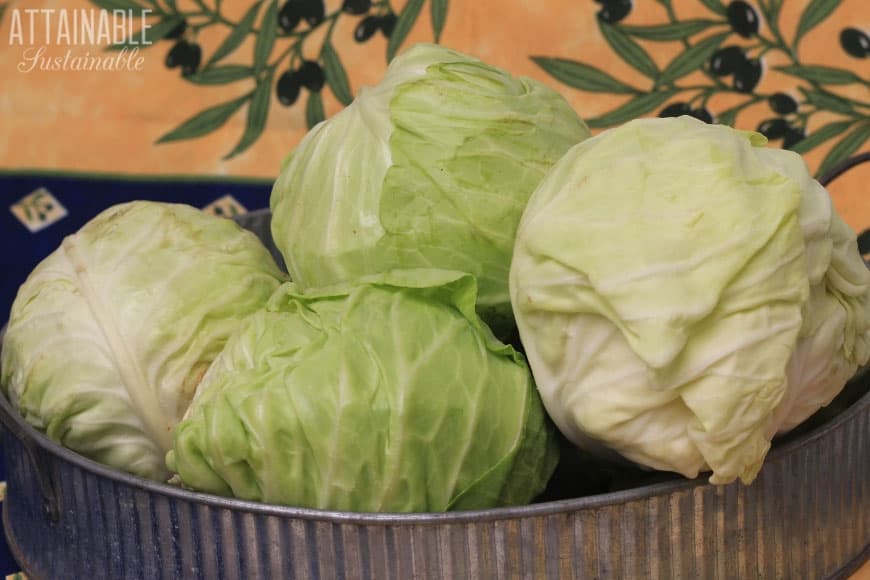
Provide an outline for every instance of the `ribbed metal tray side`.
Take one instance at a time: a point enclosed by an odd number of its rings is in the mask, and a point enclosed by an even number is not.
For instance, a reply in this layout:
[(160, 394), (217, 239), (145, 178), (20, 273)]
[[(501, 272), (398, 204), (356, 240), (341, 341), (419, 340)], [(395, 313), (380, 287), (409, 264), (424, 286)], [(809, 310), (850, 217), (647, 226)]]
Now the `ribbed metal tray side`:
[(638, 579), (704, 578), (721, 580), (842, 577), (866, 558), (870, 536), (870, 482), (867, 459), (870, 455), (870, 394), (866, 395), (832, 424), (774, 452), (753, 485), (712, 486), (699, 481), (669, 483), (632, 491), (627, 501), (614, 503), (587, 498), (529, 506), (518, 510), (495, 510), (480, 518), (409, 517), (400, 515), (342, 520), (326, 517), (291, 517), (194, 501), (108, 477), (88, 469), (85, 461), (70, 462), (39, 447), (39, 461), (60, 498), (58, 521), (51, 521), (44, 507), (39, 476), (21, 440), (6, 430), (3, 449), (9, 476), (3, 521), (13, 550), (26, 572), (35, 578), (186, 579), (318, 578), (323, 579), (593, 578)]

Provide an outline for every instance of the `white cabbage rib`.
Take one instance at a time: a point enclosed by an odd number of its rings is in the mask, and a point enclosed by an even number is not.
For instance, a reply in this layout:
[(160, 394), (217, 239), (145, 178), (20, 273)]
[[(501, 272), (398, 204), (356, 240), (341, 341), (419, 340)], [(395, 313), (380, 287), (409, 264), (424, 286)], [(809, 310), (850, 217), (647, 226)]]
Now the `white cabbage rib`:
[(121, 383), (130, 399), (134, 412), (140, 419), (149, 436), (164, 453), (171, 448), (171, 433), (174, 421), (161, 407), (156, 390), (148, 381), (133, 348), (128, 345), (111, 308), (108, 307), (109, 301), (103, 298), (91, 279), (88, 265), (78, 249), (78, 240), (74, 237), (67, 237), (62, 244), (62, 248), (74, 269), (82, 296), (98, 326), (114, 361)]

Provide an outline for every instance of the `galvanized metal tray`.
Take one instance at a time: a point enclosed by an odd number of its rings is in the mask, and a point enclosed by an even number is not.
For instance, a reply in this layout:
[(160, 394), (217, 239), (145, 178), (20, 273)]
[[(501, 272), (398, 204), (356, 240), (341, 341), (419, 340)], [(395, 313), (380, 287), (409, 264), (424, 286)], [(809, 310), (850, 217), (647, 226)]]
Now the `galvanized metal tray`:
[[(521, 507), (439, 514), (378, 514), (326, 511), (268, 505), (201, 494), (131, 476), (100, 465), (58, 445), (26, 424), (0, 395), (0, 422), (3, 426), (2, 453), (8, 476), (2, 521), (14, 556), (31, 578), (186, 579), (316, 578), (321, 579), (580, 579), (764, 579), (844, 578), (870, 557), (870, 373), (862, 372), (850, 383), (832, 407), (842, 412), (824, 411), (774, 446), (757, 480), (751, 485), (712, 486), (705, 481), (676, 478), (622, 490), (548, 501)], [(267, 212), (253, 212), (240, 221), (270, 243)], [(578, 489), (572, 470), (558, 470), (552, 490)]]

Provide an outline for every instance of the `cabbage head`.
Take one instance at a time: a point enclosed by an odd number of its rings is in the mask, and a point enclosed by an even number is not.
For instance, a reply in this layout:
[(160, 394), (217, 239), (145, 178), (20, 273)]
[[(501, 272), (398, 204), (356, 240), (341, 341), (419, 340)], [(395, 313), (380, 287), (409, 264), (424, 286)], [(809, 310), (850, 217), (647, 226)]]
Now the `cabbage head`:
[(37, 266), (22, 285), (13, 304), (2, 348), (2, 387), (27, 422), (46, 433), (53, 440), (99, 462), (149, 479), (168, 478), (164, 458), (171, 445), (172, 429), (184, 413), (201, 378), (243, 316), (261, 307), (285, 278), (266, 249), (255, 236), (228, 219), (215, 217), (189, 206), (141, 201), (110, 207), (63, 241), (60, 247)]
[(304, 290), (290, 282), (278, 290), (263, 311), (249, 316), (207, 373), (185, 419), (177, 427), (167, 463), (185, 486), (205, 492), (279, 504), (351, 511), (392, 512), (461, 510), (527, 503), (544, 488), (558, 458), (554, 429), (547, 418), (523, 357), (496, 339), (475, 313), (475, 281), (469, 274), (440, 270), (394, 271), (327, 288)]
[(274, 186), (271, 199), (273, 237), (286, 262), (291, 278), (302, 288), (324, 286), (396, 268), (443, 268), (473, 273), (478, 279), (479, 312), (497, 333), (513, 325), (508, 294), (508, 273), (516, 229), (527, 199), (550, 167), (573, 145), (589, 136), (587, 127), (559, 93), (532, 79), (520, 78), (461, 53), (438, 45), (415, 45), (392, 62), (379, 85), (362, 89), (350, 106), (311, 130), (288, 159)]
[(581, 447), (600, 452), (613, 451), (641, 465), (691, 476), (711, 469), (710, 482), (753, 481), (776, 433), (791, 429), (833, 398), (856, 369), (868, 360), (870, 276), (857, 250), (855, 236), (836, 213), (827, 192), (809, 174), (801, 158), (793, 152), (767, 148), (764, 136), (683, 118), (635, 120), (575, 146), (555, 167), (534, 193), (521, 221), (511, 271), (511, 296), (521, 336), (545, 406), (563, 433)]

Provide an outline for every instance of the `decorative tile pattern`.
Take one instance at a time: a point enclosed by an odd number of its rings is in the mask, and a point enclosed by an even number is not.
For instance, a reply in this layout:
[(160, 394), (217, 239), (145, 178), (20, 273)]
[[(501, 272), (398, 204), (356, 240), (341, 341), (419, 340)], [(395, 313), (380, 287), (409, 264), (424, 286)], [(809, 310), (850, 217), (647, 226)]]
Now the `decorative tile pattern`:
[(62, 219), (68, 215), (67, 209), (45, 188), (39, 188), (10, 206), (10, 210), (23, 225), (32, 233), (37, 233)]
[(214, 201), (203, 208), (204, 211), (217, 216), (230, 218), (247, 213), (247, 209), (234, 197), (228, 194)]

